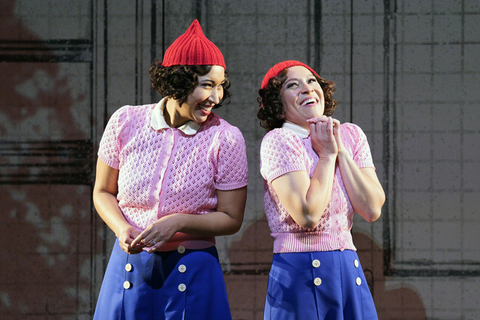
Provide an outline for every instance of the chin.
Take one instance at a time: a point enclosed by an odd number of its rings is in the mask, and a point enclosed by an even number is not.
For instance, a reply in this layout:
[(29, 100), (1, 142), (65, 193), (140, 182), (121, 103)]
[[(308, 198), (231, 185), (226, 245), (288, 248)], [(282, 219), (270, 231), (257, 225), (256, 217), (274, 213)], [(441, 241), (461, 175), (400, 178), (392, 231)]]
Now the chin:
[(194, 121), (195, 122), (199, 124), (201, 124), (205, 122), (208, 118), (208, 116), (203, 116), (201, 117), (196, 117)]

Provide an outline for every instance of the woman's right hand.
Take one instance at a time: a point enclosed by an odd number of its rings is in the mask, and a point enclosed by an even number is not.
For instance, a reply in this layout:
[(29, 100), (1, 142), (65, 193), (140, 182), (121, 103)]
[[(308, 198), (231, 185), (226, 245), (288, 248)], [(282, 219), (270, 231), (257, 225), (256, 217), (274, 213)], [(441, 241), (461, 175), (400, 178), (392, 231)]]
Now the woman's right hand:
[(118, 236), (119, 244), (123, 251), (130, 254), (137, 254), (141, 252), (142, 252), (144, 245), (145, 244), (139, 243), (133, 246), (131, 245), (134, 239), (140, 234), (139, 231), (135, 228), (131, 226), (130, 226), (125, 229), (119, 232), (117, 236)]
[(310, 119), (307, 121), (310, 122), (310, 134), (312, 143), (312, 147), (317, 154), (321, 158), (327, 158), (332, 157), (336, 158), (338, 153), (338, 146), (336, 140), (334, 136), (333, 128), (335, 124), (333, 118), (324, 116), (320, 118)]

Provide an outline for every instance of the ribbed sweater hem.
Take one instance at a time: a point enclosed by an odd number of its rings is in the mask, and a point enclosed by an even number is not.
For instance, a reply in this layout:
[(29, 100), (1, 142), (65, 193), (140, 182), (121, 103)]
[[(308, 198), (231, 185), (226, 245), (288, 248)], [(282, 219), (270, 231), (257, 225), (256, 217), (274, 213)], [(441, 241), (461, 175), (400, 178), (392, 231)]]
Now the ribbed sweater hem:
[(308, 233), (304, 232), (292, 233), (273, 233), (271, 234), (274, 239), (274, 245), (273, 252), (276, 253), (301, 252), (329, 251), (340, 250), (351, 250), (356, 251), (356, 248), (353, 243), (351, 233), (345, 231), (337, 234), (321, 232), (312, 232)]

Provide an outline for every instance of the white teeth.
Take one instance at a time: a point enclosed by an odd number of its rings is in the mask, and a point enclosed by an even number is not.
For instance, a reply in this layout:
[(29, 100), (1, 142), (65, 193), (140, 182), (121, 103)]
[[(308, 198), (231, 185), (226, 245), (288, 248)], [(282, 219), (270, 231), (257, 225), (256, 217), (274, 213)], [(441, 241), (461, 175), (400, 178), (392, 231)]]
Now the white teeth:
[(201, 109), (206, 111), (210, 111), (212, 108), (212, 106), (207, 107), (205, 106), (200, 106)]
[(308, 99), (302, 102), (301, 105), (301, 106), (311, 103), (316, 103), (316, 100), (312, 98), (313, 99)]

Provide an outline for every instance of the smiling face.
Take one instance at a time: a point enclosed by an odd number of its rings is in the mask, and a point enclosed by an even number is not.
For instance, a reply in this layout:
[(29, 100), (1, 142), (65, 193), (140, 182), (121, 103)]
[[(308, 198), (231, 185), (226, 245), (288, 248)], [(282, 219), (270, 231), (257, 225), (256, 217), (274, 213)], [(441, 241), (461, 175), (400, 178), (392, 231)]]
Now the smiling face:
[[(193, 121), (200, 124), (206, 121), (208, 116), (211, 112), (213, 107), (221, 101), (223, 97), (224, 91), (222, 84), (225, 80), (225, 70), (223, 67), (214, 65), (208, 74), (202, 76), (198, 75), (198, 83), (191, 94), (189, 95), (184, 103), (180, 105), (177, 103), (173, 104), (167, 103), (167, 111), (170, 115), (174, 115), (171, 120), (170, 124), (174, 127), (178, 127), (189, 121)], [(169, 109), (173, 106), (174, 104), (174, 110)]]
[(286, 79), (282, 86), (280, 93), (286, 116), (286, 121), (294, 123), (309, 130), (309, 126), (308, 119), (322, 116), (324, 112), (324, 107), (325, 103), (323, 91), (315, 76), (309, 70), (302, 66), (294, 66), (287, 69), (288, 74)]

